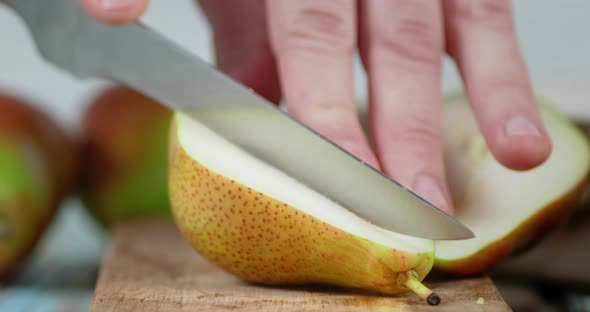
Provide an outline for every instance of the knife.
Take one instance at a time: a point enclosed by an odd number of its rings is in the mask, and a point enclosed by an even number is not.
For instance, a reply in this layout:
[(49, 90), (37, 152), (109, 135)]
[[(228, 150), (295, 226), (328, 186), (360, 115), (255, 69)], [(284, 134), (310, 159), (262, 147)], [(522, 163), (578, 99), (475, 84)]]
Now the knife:
[[(16, 11), (26, 23), (40, 53), (47, 61), (79, 78), (101, 78), (125, 84), (153, 98), (172, 109), (185, 112), (199, 122), (256, 157), (266, 162), (341, 205), (362, 218), (376, 225), (401, 234), (431, 239), (447, 240), (472, 238), (474, 234), (464, 225), (403, 186), (351, 154), (238, 83), (226, 76), (204, 61), (139, 23), (117, 26), (101, 24), (85, 13), (76, 0), (0, 0)], [(222, 112), (227, 109), (232, 109), (231, 117)]]

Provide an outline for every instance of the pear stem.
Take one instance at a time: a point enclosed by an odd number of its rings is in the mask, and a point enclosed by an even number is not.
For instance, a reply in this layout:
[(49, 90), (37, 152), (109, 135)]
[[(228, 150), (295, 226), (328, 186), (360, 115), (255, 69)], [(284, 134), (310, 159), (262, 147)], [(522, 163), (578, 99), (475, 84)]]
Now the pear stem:
[(437, 294), (423, 284), (421, 282), (417, 277), (418, 275), (413, 269), (405, 273), (406, 277), (404, 284), (407, 287), (423, 299), (430, 305), (438, 305), (441, 300), (438, 294)]

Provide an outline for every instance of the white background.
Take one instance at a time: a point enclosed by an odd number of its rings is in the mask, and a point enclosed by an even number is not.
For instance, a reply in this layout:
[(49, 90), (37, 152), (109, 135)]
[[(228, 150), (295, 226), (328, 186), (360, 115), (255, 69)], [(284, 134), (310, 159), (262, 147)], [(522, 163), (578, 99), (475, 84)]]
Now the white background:
[[(550, 98), (568, 115), (584, 116), (590, 118), (590, 111), (586, 104), (590, 90), (590, 21), (587, 17), (590, 12), (590, 1), (518, 0), (514, 5), (518, 36), (527, 62), (536, 92)], [(33, 100), (38, 105), (51, 111), (52, 115), (68, 126), (76, 126), (81, 112), (85, 107), (90, 93), (103, 85), (97, 82), (80, 82), (44, 63), (37, 55), (22, 23), (12, 12), (0, 5), (0, 89), (6, 89)], [(208, 27), (194, 2), (190, 0), (153, 0), (143, 21), (191, 51), (209, 61), (213, 60)], [(453, 65), (447, 61), (444, 66), (443, 89), (447, 92), (461, 87)], [(356, 94), (361, 102), (366, 97), (365, 77), (357, 63)]]

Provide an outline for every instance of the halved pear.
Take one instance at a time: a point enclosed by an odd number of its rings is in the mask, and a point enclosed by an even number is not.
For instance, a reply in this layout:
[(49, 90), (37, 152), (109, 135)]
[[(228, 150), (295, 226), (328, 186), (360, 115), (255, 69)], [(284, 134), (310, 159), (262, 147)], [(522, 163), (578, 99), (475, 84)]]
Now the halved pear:
[[(180, 231), (196, 250), (213, 263), (240, 278), (254, 283), (286, 285), (316, 283), (364, 289), (385, 294), (397, 294), (412, 290), (432, 304), (440, 302), (437, 295), (420, 283), (432, 268), (434, 256), (434, 242), (390, 232), (364, 221), (337, 204), (266, 163), (259, 160), (211, 131), (206, 127), (181, 113), (176, 113), (171, 127), (169, 165), (169, 187), (173, 214)], [(226, 118), (265, 118), (254, 113), (248, 116), (229, 111)]]
[(444, 151), (448, 182), (455, 207), (455, 216), (475, 233), (476, 238), (459, 241), (436, 241), (436, 253), (435, 266), (437, 270), (463, 274), (471, 274), (483, 272), (525, 244), (540, 237), (569, 214), (580, 195), (587, 180), (590, 168), (590, 145), (585, 135), (577, 127), (546, 100), (539, 99), (538, 102), (546, 128), (552, 140), (553, 150), (548, 160), (538, 167), (527, 171), (513, 171), (501, 165), (489, 151), (479, 130), (468, 102), (462, 95), (453, 95), (444, 100), (442, 116), (444, 139)]

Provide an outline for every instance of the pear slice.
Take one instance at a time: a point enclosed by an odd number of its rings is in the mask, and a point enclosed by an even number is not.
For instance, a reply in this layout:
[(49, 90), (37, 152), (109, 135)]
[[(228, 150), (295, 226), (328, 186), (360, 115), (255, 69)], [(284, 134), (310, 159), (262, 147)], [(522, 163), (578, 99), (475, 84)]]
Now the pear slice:
[(456, 209), (455, 216), (475, 233), (476, 238), (459, 241), (436, 241), (436, 251), (435, 268), (438, 270), (462, 274), (471, 274), (483, 272), (522, 246), (540, 237), (569, 214), (580, 195), (590, 170), (590, 145), (584, 134), (547, 101), (539, 99), (538, 102), (545, 125), (552, 140), (553, 150), (548, 160), (538, 167), (528, 171), (514, 171), (502, 166), (489, 151), (479, 130), (467, 100), (461, 94), (445, 98), (442, 113), (445, 161), (450, 190)]
[[(434, 241), (397, 234), (368, 223), (327, 198), (227, 141), (199, 123), (180, 113), (175, 113), (171, 127), (169, 165), (169, 185), (172, 211), (180, 232), (199, 253), (223, 269), (246, 281), (274, 285), (324, 284), (363, 289), (391, 295), (412, 290), (431, 304), (439, 304), (439, 297), (421, 283), (432, 267), (434, 258)], [(245, 117), (227, 112), (229, 118)]]

